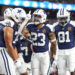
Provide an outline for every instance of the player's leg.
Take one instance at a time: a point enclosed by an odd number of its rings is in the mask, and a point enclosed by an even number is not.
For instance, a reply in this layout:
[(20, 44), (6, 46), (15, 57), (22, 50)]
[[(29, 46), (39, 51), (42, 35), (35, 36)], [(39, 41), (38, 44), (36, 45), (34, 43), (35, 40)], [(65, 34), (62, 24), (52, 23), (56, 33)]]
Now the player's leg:
[(70, 69), (71, 75), (75, 75), (75, 48), (74, 48), (72, 49), (71, 50), (70, 59), (70, 63), (69, 66), (70, 64)]
[[(18, 69), (19, 73), (18, 71), (19, 75), (28, 75), (27, 70), (27, 65), (24, 63), (26, 62), (22, 63), (22, 65), (20, 69)], [(18, 75), (18, 74), (17, 73), (17, 75)]]
[[(3, 64), (1, 64), (2, 61), (0, 62), (0, 75), (4, 75), (4, 73), (3, 74), (2, 68), (3, 66), (1, 67), (1, 65), (3, 65)], [(0, 60), (3, 60), (0, 58)], [(0, 56), (1, 57), (1, 56)]]
[(50, 60), (49, 53), (47, 52), (42, 53), (42, 56), (40, 57), (41, 67), (41, 74), (44, 75), (49, 75), (50, 67)]
[(28, 75), (26, 71), (26, 66), (25, 62), (22, 62), (22, 64), (20, 68), (18, 70), (20, 74), (21, 75)]
[(66, 62), (65, 55), (58, 55), (57, 65), (58, 69), (58, 75), (66, 75), (66, 65), (67, 67)]
[(20, 68), (17, 69), (19, 74), (22, 75), (28, 75), (27, 71), (27, 67), (26, 63), (25, 63), (22, 55), (20, 56), (19, 57), (22, 62), (20, 63), (22, 63), (20, 67)]
[[(23, 70), (25, 70), (25, 73), (21, 73), (20, 75), (28, 75), (27, 68), (27, 64), (24, 62), (21, 67), (23, 67), (22, 69)], [(24, 67), (22, 66), (26, 66)], [(24, 64), (25, 65), (23, 65), (23, 64)]]
[(7, 53), (5, 48), (1, 48), (3, 49), (0, 51), (0, 58), (2, 59), (0, 63), (1, 65), (0, 64), (1, 68), (2, 71), (0, 71), (6, 75), (16, 75), (16, 72), (14, 63), (12, 59), (11, 58), (8, 53)]
[(27, 71), (28, 75), (32, 75), (32, 70), (29, 70)]
[(30, 62), (26, 64), (27, 66), (27, 71), (28, 75), (32, 75), (31, 63), (32, 62)]
[(38, 53), (34, 53), (32, 54), (31, 63), (32, 71), (32, 75), (40, 75), (40, 66), (39, 68), (40, 65), (38, 55)]
[(70, 72), (68, 71), (67, 70), (66, 75), (70, 75)]
[(4, 75), (4, 69), (3, 71), (4, 63), (1, 53), (2, 55), (1, 51), (2, 52), (0, 48), (0, 61), (1, 59), (0, 64), (0, 75)]
[(66, 57), (67, 61), (67, 68), (66, 75), (71, 75), (70, 71), (69, 67), (70, 69), (70, 58), (69, 60), (70, 55), (67, 55), (67, 59)]
[(14, 61), (13, 60), (7, 52), (6, 48), (4, 51), (3, 49), (3, 55), (6, 63), (6, 67), (8, 71), (8, 75), (16, 75), (16, 70), (17, 72), (15, 65), (14, 66)]

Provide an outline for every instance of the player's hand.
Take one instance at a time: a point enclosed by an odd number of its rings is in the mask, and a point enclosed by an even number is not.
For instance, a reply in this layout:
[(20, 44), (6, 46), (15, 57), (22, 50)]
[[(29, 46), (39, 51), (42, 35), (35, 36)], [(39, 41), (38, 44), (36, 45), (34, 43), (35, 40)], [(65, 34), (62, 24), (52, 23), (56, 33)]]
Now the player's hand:
[(16, 68), (20, 68), (21, 66), (21, 61), (19, 57), (15, 62), (15, 64)]
[(57, 62), (54, 60), (50, 68), (50, 73), (56, 72)]
[(15, 62), (16, 69), (17, 69), (20, 74), (22, 74), (26, 72), (26, 67), (24, 62), (23, 57), (19, 57)]
[(54, 60), (52, 64), (52, 67), (56, 67), (57, 65), (57, 61)]
[(18, 53), (18, 55), (20, 58), (23, 57), (23, 53)]
[(26, 20), (30, 20), (31, 18), (31, 12), (30, 10), (26, 17)]
[(18, 70), (21, 66), (23, 62), (24, 64), (24, 61), (21, 57), (19, 58), (15, 61), (15, 65)]

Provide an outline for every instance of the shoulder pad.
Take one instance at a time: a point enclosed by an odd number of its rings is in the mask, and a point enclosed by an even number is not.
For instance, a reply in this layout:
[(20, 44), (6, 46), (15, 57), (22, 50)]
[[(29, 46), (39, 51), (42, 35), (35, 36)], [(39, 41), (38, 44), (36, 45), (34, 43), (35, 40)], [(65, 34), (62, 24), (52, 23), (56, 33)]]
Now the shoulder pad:
[(33, 25), (35, 23), (32, 22), (30, 22), (26, 25), (28, 26), (29, 25)]
[(71, 23), (75, 28), (75, 21), (70, 21), (70, 25)]
[(0, 23), (4, 25), (3, 22), (4, 24), (4, 20), (2, 21), (0, 21)]
[(53, 31), (53, 26), (50, 24), (45, 25), (52, 31)]
[(60, 23), (57, 22), (53, 23), (53, 27), (57, 26), (57, 25)]
[(4, 21), (4, 25), (6, 26), (13, 27), (14, 26), (14, 22), (12, 20), (8, 19), (7, 19), (5, 20)]
[(53, 23), (52, 27), (53, 25), (53, 32), (55, 32), (55, 27), (60, 23), (56, 22), (54, 23)]

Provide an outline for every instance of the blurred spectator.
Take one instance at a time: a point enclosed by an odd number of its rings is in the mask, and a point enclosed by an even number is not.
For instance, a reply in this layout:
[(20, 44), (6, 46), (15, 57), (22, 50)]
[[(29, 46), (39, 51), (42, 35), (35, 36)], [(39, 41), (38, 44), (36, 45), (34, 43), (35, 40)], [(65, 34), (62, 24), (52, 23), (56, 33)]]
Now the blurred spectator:
[(57, 0), (48, 0), (51, 2), (60, 2)]
[(0, 21), (4, 20), (3, 16), (0, 16)]
[(75, 0), (58, 0), (59, 3), (71, 4), (75, 4)]
[(54, 2), (58, 3), (56, 2), (60, 3), (71, 4), (75, 4), (75, 0), (33, 0), (36, 1), (45, 1)]
[[(43, 9), (46, 11), (47, 15), (47, 23), (48, 21), (51, 25), (54, 21), (55, 23), (57, 19), (56, 16), (57, 10), (53, 9), (52, 10), (50, 9), (51, 10), (47, 9)], [(6, 6), (2, 5), (4, 6), (0, 5), (0, 20), (4, 19), (3, 18), (2, 15), (3, 17), (3, 13), (6, 8), (11, 7), (15, 8), (17, 6)], [(31, 9), (31, 14), (38, 8), (31, 8), (27, 7), (29, 8), (25, 7), (21, 7), (24, 8), (26, 11), (27, 14)], [(71, 19), (74, 20), (75, 20), (75, 11), (71, 11)], [(52, 0), (52, 1), (53, 1), (54, 0)], [(65, 0), (62, 0), (63, 1)], [(72, 1), (73, 0), (71, 0), (71, 1)], [(61, 0), (60, 0), (60, 1), (61, 1)]]
[(37, 0), (40, 1), (50, 1), (48, 0)]
[(75, 11), (71, 11), (71, 20), (75, 20)]

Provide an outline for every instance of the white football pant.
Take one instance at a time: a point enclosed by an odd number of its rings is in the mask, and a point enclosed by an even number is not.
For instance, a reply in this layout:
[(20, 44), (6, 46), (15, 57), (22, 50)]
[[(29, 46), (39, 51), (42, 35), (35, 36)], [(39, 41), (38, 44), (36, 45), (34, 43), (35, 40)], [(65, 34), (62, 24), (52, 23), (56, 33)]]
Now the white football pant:
[(49, 70), (50, 72), (49, 68), (50, 70), (50, 61), (49, 52), (47, 50), (46, 52), (36, 53), (33, 52), (31, 60), (32, 74), (33, 75), (41, 75), (39, 74), (45, 75), (49, 75)]
[(16, 69), (14, 63), (14, 62), (7, 52), (7, 50), (5, 48), (1, 47), (0, 48), (0, 74), (11, 75), (16, 75)]
[(58, 52), (58, 58), (57, 62), (58, 72), (59, 75), (66, 75), (66, 71), (68, 70), (70, 72), (74, 72), (75, 70), (75, 48), (71, 48), (73, 49), (60, 50)]

